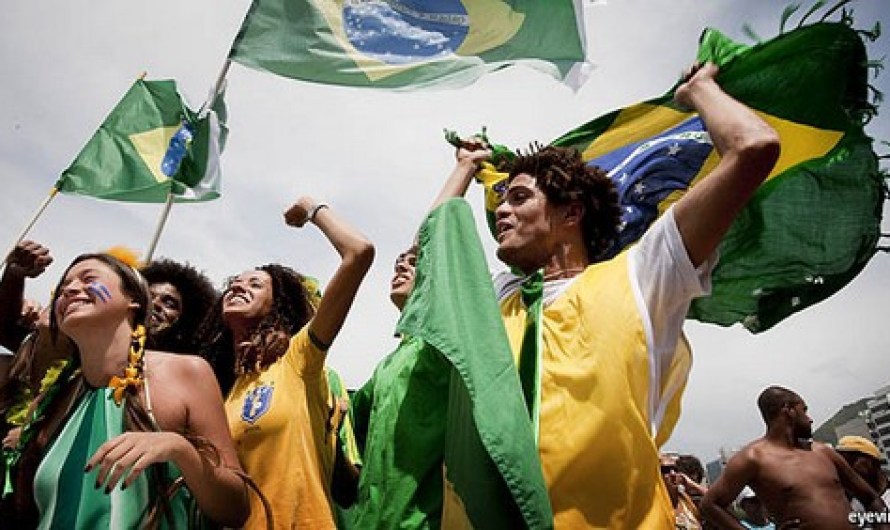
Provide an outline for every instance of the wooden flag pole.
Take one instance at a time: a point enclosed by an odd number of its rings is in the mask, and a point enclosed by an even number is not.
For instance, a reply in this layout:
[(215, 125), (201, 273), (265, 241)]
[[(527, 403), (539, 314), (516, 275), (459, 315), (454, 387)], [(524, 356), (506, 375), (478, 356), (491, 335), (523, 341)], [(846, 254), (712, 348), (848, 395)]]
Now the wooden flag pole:
[(1, 269), (5, 269), (6, 260), (15, 248), (25, 237), (51, 202), (60, 191), (54, 186), (48, 195), (37, 209), (31, 220), (26, 225), (4, 255)]
[(171, 190), (168, 190), (167, 199), (163, 210), (158, 222), (157, 227), (148, 248), (144, 261), (147, 265), (153, 258), (159, 239), (167, 220), (174, 201), (175, 196)]
[[(153, 258), (161, 234), (163, 230), (174, 202), (175, 196), (172, 189), (168, 190), (167, 199), (163, 210), (158, 222), (157, 227), (147, 250), (144, 262), (149, 263)], [(205, 110), (211, 108), (215, 101), (225, 80), (228, 71), (231, 64), (231, 60), (227, 58), (223, 65), (210, 94), (208, 98), (197, 113), (199, 116), (205, 112)], [(145, 76), (144, 72), (140, 78)]]
[(210, 94), (208, 98), (200, 108), (197, 114), (200, 116), (208, 109), (212, 108), (225, 82), (228, 71), (231, 65), (231, 59), (227, 58), (224, 63), (213, 86)]

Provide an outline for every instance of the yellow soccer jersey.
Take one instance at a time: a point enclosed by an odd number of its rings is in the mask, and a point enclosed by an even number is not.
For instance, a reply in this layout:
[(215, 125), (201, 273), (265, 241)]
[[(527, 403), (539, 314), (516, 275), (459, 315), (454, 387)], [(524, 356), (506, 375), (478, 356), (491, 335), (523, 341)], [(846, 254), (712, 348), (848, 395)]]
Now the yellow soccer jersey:
[[(263, 372), (242, 375), (236, 381), (226, 401), (226, 411), (230, 430), (243, 468), (256, 482), (271, 505), (276, 528), (286, 529), (297, 528), (327, 529), (335, 527), (331, 502), (330, 487), (335, 451), (336, 434), (334, 429), (336, 409), (333, 405), (324, 368), (325, 352), (316, 347), (309, 338), (307, 325), (292, 338), (287, 352)], [(265, 529), (265, 513), (259, 498), (251, 494), (251, 515), (244, 528)]]

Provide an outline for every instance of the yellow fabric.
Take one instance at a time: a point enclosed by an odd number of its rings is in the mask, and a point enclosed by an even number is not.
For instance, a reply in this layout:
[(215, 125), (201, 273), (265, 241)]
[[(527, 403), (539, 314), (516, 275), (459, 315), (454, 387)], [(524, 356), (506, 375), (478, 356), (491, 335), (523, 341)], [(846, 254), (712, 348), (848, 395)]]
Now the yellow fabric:
[[(306, 325), (291, 341), (287, 353), (263, 372), (239, 376), (226, 401), (226, 411), (230, 429), (243, 468), (256, 482), (271, 505), (276, 529), (302, 528), (321, 529), (335, 528), (331, 502), (330, 488), (335, 452), (336, 434), (333, 428), (337, 420), (324, 368), (325, 353), (310, 341)], [(251, 515), (244, 529), (265, 529), (265, 514), (259, 498), (251, 493)]]
[[(623, 109), (610, 127), (586, 147), (582, 153), (582, 158), (586, 161), (599, 157), (623, 146), (649, 138), (678, 125), (693, 116), (693, 112), (683, 112), (667, 107), (645, 103), (641, 103)], [(756, 110), (755, 113), (777, 131), (781, 139), (782, 149), (779, 159), (766, 179), (767, 181), (781, 174), (792, 167), (807, 160), (823, 157), (833, 149), (843, 136), (844, 132), (817, 128), (776, 117)], [(715, 150), (707, 159), (691, 182), (690, 187), (694, 186), (709, 174), (719, 161), (719, 156)], [(661, 214), (684, 194), (686, 190), (679, 190), (673, 192), (659, 203), (659, 214)]]
[[(601, 528), (655, 529), (673, 528), (674, 514), (659, 469), (658, 451), (649, 430), (648, 395), (650, 364), (641, 318), (630, 285), (626, 251), (612, 260), (589, 266), (543, 313), (542, 377), (539, 451), (553, 509), (556, 529)], [(502, 301), (501, 308), (514, 356), (518, 359), (525, 322), (525, 311), (518, 291)]]
[[(23, 426), (27, 419), (29, 410), (34, 398), (30, 389), (26, 386), (22, 386), (20, 391), (16, 397), (14, 404), (10, 406), (6, 420), (10, 425), (19, 426)], [(44, 392), (55, 382), (62, 371), (68, 363), (68, 359), (60, 359), (52, 362), (41, 381), (38, 395)]]
[(681, 408), (681, 398), (686, 386), (692, 363), (692, 357), (691, 348), (685, 334), (681, 334), (679, 342), (676, 349), (670, 366), (667, 372), (662, 378), (660, 393), (663, 398), (667, 400), (662, 418), (657, 427), (655, 441), (658, 448), (662, 447), (670, 437), (679, 419)]

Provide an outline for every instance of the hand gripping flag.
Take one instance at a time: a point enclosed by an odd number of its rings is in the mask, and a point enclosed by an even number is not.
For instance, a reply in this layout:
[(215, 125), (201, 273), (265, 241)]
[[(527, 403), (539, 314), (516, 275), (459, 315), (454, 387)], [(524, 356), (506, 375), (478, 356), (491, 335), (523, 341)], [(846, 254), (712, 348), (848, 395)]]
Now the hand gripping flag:
[(73, 162), (62, 174), (55, 186), (59, 191), (110, 200), (149, 203), (167, 202), (168, 193), (173, 193), (175, 202), (204, 201), (219, 197), (220, 166), (219, 159), (223, 147), (226, 131), (224, 123), (225, 113), (221, 95), (217, 97), (215, 107), (199, 115), (184, 105), (173, 80), (145, 81), (139, 78), (107, 117)]
[[(254, 0), (231, 49), (230, 58), (246, 66), (292, 78), (322, 83), (352, 86), (393, 88), (421, 88), (431, 86), (461, 86), (471, 83), (485, 73), (521, 62), (575, 85), (581, 84), (580, 67), (585, 58), (583, 22), (581, 0), (406, 0)], [(570, 73), (577, 64), (580, 70)]]
[[(707, 29), (701, 37), (698, 61), (712, 61), (722, 68), (717, 79), (726, 92), (752, 108), (781, 135), (782, 153), (778, 163), (726, 235), (720, 247), (720, 261), (713, 274), (713, 295), (694, 301), (689, 316), (700, 321), (728, 325), (739, 322), (754, 333), (766, 330), (790, 315), (830, 296), (854, 278), (876, 252), (883, 199), (882, 181), (871, 139), (863, 132), (863, 125), (877, 110), (868, 100), (868, 62), (863, 41), (846, 16), (844, 22), (821, 22), (799, 28), (751, 47), (735, 43), (714, 29)], [(609, 113), (558, 138), (552, 144), (580, 149), (585, 160), (606, 170), (618, 189), (623, 212), (621, 233), (611, 255), (638, 239), (655, 218), (712, 170), (719, 158), (699, 117), (672, 104), (673, 90), (663, 96)], [(486, 207), (491, 216), (503, 176), (489, 170), (479, 173), (486, 186)]]

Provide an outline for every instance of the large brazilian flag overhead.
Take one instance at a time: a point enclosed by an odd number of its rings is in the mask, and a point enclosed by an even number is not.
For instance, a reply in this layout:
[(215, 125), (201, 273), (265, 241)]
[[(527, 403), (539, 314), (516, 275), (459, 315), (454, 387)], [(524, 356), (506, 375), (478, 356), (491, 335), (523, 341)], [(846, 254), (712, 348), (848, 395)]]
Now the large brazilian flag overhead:
[[(713, 295), (695, 300), (688, 317), (722, 325), (741, 323), (752, 332), (765, 331), (790, 315), (827, 298), (852, 280), (876, 252), (884, 194), (877, 156), (862, 126), (876, 114), (876, 106), (869, 101), (868, 60), (863, 41), (847, 15), (842, 22), (821, 22), (803, 26), (751, 47), (733, 41), (712, 28), (702, 32), (697, 60), (714, 62), (721, 68), (718, 81), (727, 93), (751, 107), (779, 133), (783, 150), (775, 168), (734, 223), (720, 246), (720, 260), (713, 274)], [(638, 239), (654, 219), (709, 173), (720, 159), (699, 117), (672, 104), (673, 89), (665, 95), (606, 114), (554, 140), (553, 145), (577, 147), (585, 160), (606, 170), (617, 186), (623, 211), (622, 232), (611, 254)], [(486, 187), (486, 207), (490, 219), (503, 176), (490, 168), (479, 175)]]
[(520, 61), (560, 79), (566, 79), (573, 67), (585, 60), (583, 20), (580, 0), (347, 0), (254, 0), (230, 51), (230, 58), (246, 66), (292, 78), (323, 83), (352, 86), (394, 88), (452, 87), (469, 84), (485, 73), (505, 67)]
[(226, 137), (225, 112), (222, 95), (216, 98), (214, 107), (198, 114), (185, 105), (173, 80), (146, 81), (138, 79), (106, 118), (69, 167), (64, 170), (54, 188), (64, 193), (84, 195), (108, 200), (149, 203), (164, 203), (172, 193), (175, 202), (207, 201), (218, 197), (221, 174), (219, 161)]

